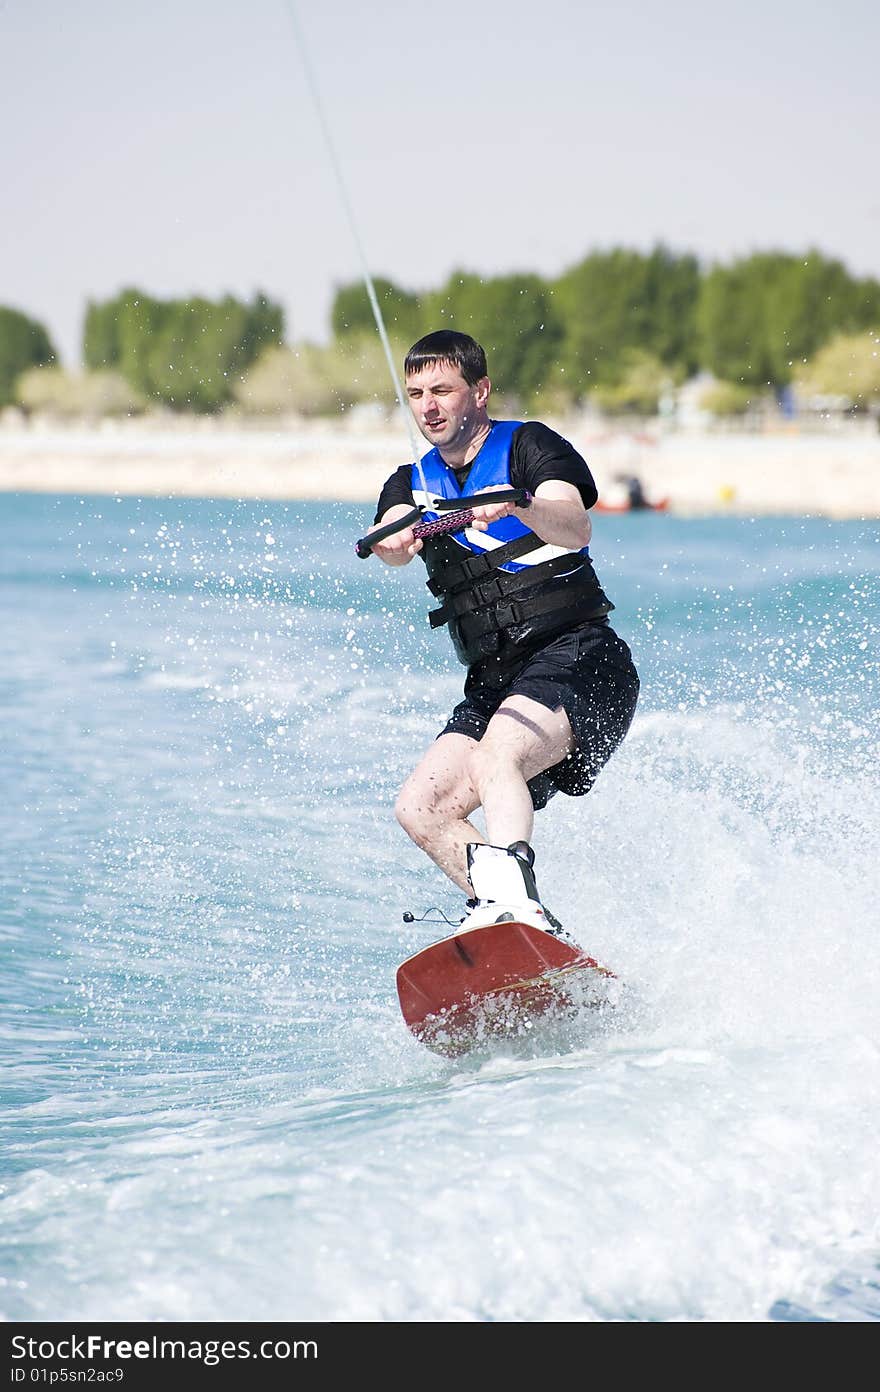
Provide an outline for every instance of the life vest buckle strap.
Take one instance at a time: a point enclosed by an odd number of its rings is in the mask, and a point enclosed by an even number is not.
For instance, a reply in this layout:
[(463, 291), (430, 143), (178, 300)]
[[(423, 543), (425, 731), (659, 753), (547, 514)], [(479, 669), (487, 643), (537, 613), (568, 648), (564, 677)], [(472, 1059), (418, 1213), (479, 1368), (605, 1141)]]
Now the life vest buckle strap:
[(429, 623), (432, 629), (438, 628), (449, 622), (451, 615), (450, 610), (448, 605), (444, 604), (439, 608), (428, 613), (428, 617)]
[(495, 608), (495, 621), (502, 630), (523, 623), (527, 616), (521, 604), (515, 600), (500, 601)]
[[(474, 591), (474, 599), (480, 605), (492, 603), (503, 598), (506, 592), (505, 584), (496, 576), (480, 584)], [(533, 577), (529, 575), (529, 579), (533, 581)]]
[(461, 614), (457, 616), (461, 631), (467, 640), (481, 639), (486, 636), (525, 622), (529, 616), (528, 611), (518, 601), (506, 600), (491, 608)]
[(500, 569), (504, 564), (541, 547), (545, 544), (531, 532), (526, 532), (523, 536), (499, 547), (459, 559), (437, 569), (428, 580), (428, 588), (436, 596), (467, 587), (484, 576)]
[(492, 552), (486, 552), (481, 554), (473, 556), (462, 562), (462, 569), (466, 574), (468, 580), (473, 581), (495, 569), (497, 564), (492, 558)]

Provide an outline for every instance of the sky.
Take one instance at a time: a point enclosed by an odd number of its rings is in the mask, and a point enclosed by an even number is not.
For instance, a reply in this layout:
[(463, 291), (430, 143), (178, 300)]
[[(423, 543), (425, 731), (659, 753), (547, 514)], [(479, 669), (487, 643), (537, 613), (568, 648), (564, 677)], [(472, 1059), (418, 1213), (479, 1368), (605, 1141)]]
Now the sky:
[(0, 301), (44, 323), (67, 366), (79, 366), (85, 305), (134, 285), (158, 297), (266, 293), (285, 307), (287, 341), (327, 341), (334, 289), (361, 278), (363, 264), (412, 291), (440, 286), (457, 267), (486, 276), (525, 270), (554, 277), (594, 250), (617, 246), (695, 253), (705, 265), (762, 250), (821, 251), (842, 260), (854, 274), (880, 276), (880, 87), (877, 76), (880, 6), (876, 0), (840, 0), (830, 9), (782, 0), (742, 0), (726, 6), (681, 0), (570, 4), (565, 0), (439, 0), (432, 5), (370, 0), (0, 0)]

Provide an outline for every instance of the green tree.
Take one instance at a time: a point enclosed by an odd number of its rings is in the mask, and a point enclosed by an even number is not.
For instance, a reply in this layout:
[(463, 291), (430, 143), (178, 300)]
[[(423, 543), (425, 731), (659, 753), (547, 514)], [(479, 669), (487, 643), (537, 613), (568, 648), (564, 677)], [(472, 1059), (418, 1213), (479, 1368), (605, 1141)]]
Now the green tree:
[[(309, 417), (336, 414), (362, 402), (377, 402), (388, 411), (394, 406), (396, 395), (384, 351), (377, 333), (347, 334), (326, 346), (303, 343), (292, 347), (268, 348), (233, 387), (234, 397), (245, 411), (251, 414), (290, 412)], [(396, 363), (400, 363), (405, 348), (391, 341)]]
[(126, 289), (115, 300), (116, 311), (117, 357), (115, 364), (129, 383), (138, 391), (147, 396), (154, 395), (155, 386), (149, 363), (151, 347), (173, 313), (173, 303), (164, 303), (136, 289)]
[(217, 411), (231, 395), (230, 373), (239, 377), (242, 365), (241, 346), (246, 330), (246, 309), (229, 297), (218, 305), (198, 296), (189, 300), (173, 302), (165, 311), (163, 324), (153, 336), (147, 355), (147, 370), (153, 393), (176, 410), (188, 409), (203, 412)]
[(284, 330), (283, 310), (259, 291), (249, 304), (228, 296), (218, 302), (202, 298), (162, 301), (129, 287), (112, 300), (88, 305), (84, 334), (84, 356), (88, 367), (114, 366), (137, 392), (178, 408), (213, 412), (231, 399), (232, 384), (266, 347), (282, 342)]
[(647, 352), (670, 367), (692, 371), (698, 361), (694, 318), (699, 295), (699, 269), (694, 256), (677, 256), (660, 245), (647, 255), (623, 248), (592, 253), (557, 279), (554, 286), (556, 309), (565, 327), (561, 361), (571, 390), (583, 396), (595, 385), (617, 383), (627, 369), (627, 351)]
[(719, 378), (751, 385), (766, 384), (772, 380), (772, 362), (766, 323), (766, 300), (775, 279), (781, 272), (784, 259), (777, 255), (759, 254), (729, 266), (714, 266), (703, 279), (697, 317), (701, 363)]
[(862, 327), (860, 309), (861, 293), (859, 284), (839, 261), (830, 260), (813, 249), (803, 257), (788, 257), (770, 289), (767, 301), (768, 338), (774, 382), (784, 383), (790, 381), (795, 360), (808, 358), (837, 331), (849, 331)]
[[(403, 289), (387, 278), (374, 276), (373, 282), (376, 298), (388, 336), (407, 341), (407, 348), (425, 331), (422, 327), (422, 310), (419, 296)], [(377, 327), (375, 317), (365, 284), (360, 281), (341, 286), (336, 290), (331, 309), (331, 326), (334, 337), (341, 338), (349, 334), (377, 334)]]
[(89, 299), (86, 309), (83, 332), (83, 360), (86, 367), (93, 370), (116, 367), (119, 361), (119, 338), (117, 328), (117, 305), (115, 301), (97, 302)]
[(852, 332), (869, 327), (880, 318), (880, 285), (854, 279), (842, 264), (814, 250), (801, 255), (778, 252), (760, 252), (727, 266), (716, 266), (704, 277), (698, 311), (702, 363), (720, 378), (752, 385), (784, 385), (790, 381), (796, 361), (807, 359), (837, 331)]
[(874, 332), (852, 335), (836, 335), (820, 349), (809, 362), (797, 366), (794, 380), (803, 396), (828, 396), (841, 398), (857, 409), (866, 409), (875, 413), (880, 411), (880, 339)]
[(69, 419), (101, 419), (112, 416), (128, 416), (141, 412), (146, 403), (119, 373), (109, 369), (100, 369), (83, 373), (70, 373), (58, 366), (48, 365), (28, 369), (16, 381), (16, 396), (20, 405), (29, 413), (41, 413)]
[(430, 329), (451, 328), (473, 335), (486, 350), (490, 377), (498, 393), (526, 405), (546, 385), (554, 371), (563, 332), (550, 287), (537, 275), (524, 273), (488, 278), (457, 269), (440, 290), (425, 298), (425, 310)]
[(699, 299), (701, 274), (697, 258), (690, 254), (677, 255), (659, 245), (644, 260), (644, 293), (649, 312), (645, 340), (636, 347), (652, 354), (669, 367), (689, 375), (700, 366), (696, 330), (696, 310)]
[(12, 308), (0, 306), (0, 406), (11, 404), (15, 399), (15, 383), (20, 374), (32, 367), (49, 363), (55, 360), (57, 355), (46, 330), (39, 322)]
[(875, 332), (880, 332), (880, 281), (870, 277), (858, 280), (856, 292), (854, 310), (856, 321), (855, 330), (863, 329)]
[(698, 403), (700, 409), (720, 418), (727, 418), (745, 414), (756, 398), (754, 390), (740, 383), (719, 381), (710, 382), (701, 393)]
[[(327, 369), (333, 380), (340, 403), (377, 402), (388, 410), (394, 405), (397, 395), (380, 338), (375, 330), (371, 333), (348, 334), (334, 341), (327, 350)], [(398, 391), (403, 389), (402, 366), (405, 354), (413, 341), (409, 338), (404, 339), (388, 334)]]
[(255, 295), (250, 305), (246, 306), (245, 325), (243, 335), (239, 346), (242, 366), (250, 365), (267, 347), (283, 345), (285, 333), (285, 320), (283, 308), (272, 301), (260, 290)]
[(266, 348), (258, 358), (232, 386), (233, 396), (245, 412), (256, 415), (268, 415), (288, 412), (308, 417), (334, 414), (352, 402), (340, 393), (331, 349), (305, 343), (294, 347), (280, 346)]
[(657, 356), (639, 349), (624, 349), (620, 366), (620, 376), (615, 383), (599, 383), (591, 394), (603, 411), (613, 415), (627, 415), (650, 416), (656, 415), (661, 395), (674, 384), (671, 371)]

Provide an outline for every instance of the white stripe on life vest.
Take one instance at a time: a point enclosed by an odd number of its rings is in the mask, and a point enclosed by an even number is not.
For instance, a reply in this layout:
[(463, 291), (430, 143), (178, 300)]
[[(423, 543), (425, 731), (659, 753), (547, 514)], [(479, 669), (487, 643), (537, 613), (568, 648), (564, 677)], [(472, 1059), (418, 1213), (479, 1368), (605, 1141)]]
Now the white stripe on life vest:
[[(516, 563), (522, 565), (537, 565), (549, 560), (568, 554), (577, 555), (567, 548), (549, 544), (545, 544), (534, 551), (516, 558)], [(465, 528), (463, 535), (478, 551), (487, 552), (509, 543), (475, 529)], [(423, 490), (413, 489), (413, 495), (416, 506), (427, 509), (433, 512), (436, 495), (426, 494)], [(462, 509), (467, 507), (467, 496), (461, 498)]]
[[(535, 565), (570, 553), (567, 548), (549, 544), (545, 544), (533, 551), (515, 557), (515, 563), (519, 565)], [(470, 528), (466, 528), (463, 535), (480, 550), (487, 552), (502, 546), (509, 544), (486, 533)]]
[(435, 511), (433, 504), (437, 499), (437, 495), (433, 494), (427, 494), (422, 490), (412, 489), (415, 505), (420, 508), (426, 508), (431, 511)]

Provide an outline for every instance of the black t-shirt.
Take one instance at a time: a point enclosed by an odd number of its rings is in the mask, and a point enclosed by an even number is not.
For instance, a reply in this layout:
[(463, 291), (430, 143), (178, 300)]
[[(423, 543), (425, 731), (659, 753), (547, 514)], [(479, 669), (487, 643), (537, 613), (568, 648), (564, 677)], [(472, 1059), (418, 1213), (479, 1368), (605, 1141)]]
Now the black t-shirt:
[[(540, 422), (526, 422), (517, 428), (512, 437), (509, 460), (510, 484), (515, 488), (524, 488), (534, 494), (541, 483), (551, 480), (565, 481), (578, 488), (586, 508), (592, 507), (598, 499), (598, 491), (586, 462), (568, 441)], [(401, 503), (411, 508), (415, 505), (412, 489), (412, 464), (405, 464), (396, 470), (386, 482), (381, 492), (374, 521), (378, 523), (391, 507)], [(455, 471), (459, 487), (463, 487), (475, 460), (465, 467)]]

